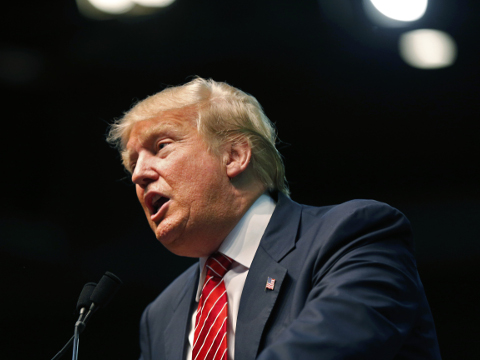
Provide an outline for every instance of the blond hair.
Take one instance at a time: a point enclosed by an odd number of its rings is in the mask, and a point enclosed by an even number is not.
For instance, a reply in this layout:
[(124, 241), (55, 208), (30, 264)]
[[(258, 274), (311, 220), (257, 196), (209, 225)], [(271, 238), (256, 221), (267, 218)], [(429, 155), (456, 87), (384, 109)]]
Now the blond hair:
[(108, 143), (115, 145), (123, 155), (132, 127), (136, 122), (155, 117), (161, 112), (172, 110), (184, 110), (186, 115), (193, 113), (199, 134), (203, 137), (211, 152), (216, 152), (222, 144), (247, 140), (252, 152), (251, 164), (254, 175), (259, 180), (270, 190), (277, 190), (288, 196), (289, 191), (285, 176), (285, 170), (281, 156), (275, 146), (276, 134), (274, 126), (264, 113), (262, 107), (254, 97), (225, 83), (198, 77), (182, 86), (170, 87), (139, 102), (121, 118), (116, 121), (111, 125), (107, 138)]

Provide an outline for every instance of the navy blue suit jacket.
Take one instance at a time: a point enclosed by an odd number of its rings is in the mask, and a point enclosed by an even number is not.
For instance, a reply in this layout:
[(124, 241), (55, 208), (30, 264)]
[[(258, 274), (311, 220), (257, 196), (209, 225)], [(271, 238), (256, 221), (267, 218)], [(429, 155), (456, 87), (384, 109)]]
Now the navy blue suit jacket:
[[(370, 360), (405, 359), (441, 359), (432, 317), (416, 267), (410, 224), (403, 214), (386, 204), (368, 200), (354, 200), (336, 206), (314, 207), (297, 204), (280, 193), (277, 205), (256, 253), (247, 277), (241, 299), (236, 328), (235, 349), (235, 360), (272, 359), (299, 360), (366, 359)], [(181, 275), (153, 302), (146, 308), (141, 320), (140, 339), (142, 360), (184, 360), (188, 327), (195, 304), (194, 300), (198, 281), (198, 265), (194, 265)], [(265, 286), (268, 276), (276, 280), (274, 290), (266, 290)]]

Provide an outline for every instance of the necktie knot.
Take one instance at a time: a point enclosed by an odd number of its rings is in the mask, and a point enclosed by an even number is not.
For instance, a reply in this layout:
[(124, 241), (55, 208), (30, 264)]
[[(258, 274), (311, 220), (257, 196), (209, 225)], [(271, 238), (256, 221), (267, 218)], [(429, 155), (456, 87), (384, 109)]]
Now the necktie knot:
[(206, 262), (207, 276), (213, 276), (218, 278), (222, 278), (228, 271), (232, 265), (232, 260), (227, 256), (217, 252), (209, 257)]

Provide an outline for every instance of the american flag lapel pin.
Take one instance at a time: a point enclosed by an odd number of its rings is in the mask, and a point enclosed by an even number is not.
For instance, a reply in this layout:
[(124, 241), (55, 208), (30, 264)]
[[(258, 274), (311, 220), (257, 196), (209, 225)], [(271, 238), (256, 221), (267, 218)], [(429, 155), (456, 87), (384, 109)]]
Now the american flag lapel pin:
[(268, 277), (267, 280), (266, 285), (266, 289), (270, 290), (274, 290), (275, 283), (275, 279), (274, 279), (270, 277)]

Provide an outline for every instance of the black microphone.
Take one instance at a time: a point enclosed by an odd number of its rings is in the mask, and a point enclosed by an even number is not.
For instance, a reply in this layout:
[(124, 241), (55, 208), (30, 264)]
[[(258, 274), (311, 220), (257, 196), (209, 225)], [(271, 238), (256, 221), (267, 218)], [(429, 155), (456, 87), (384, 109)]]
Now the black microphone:
[[(74, 348), (74, 357), (75, 359), (78, 352), (78, 335), (84, 330), (87, 323), (92, 314), (109, 303), (123, 283), (116, 275), (107, 271), (100, 280), (98, 284), (90, 283), (85, 284), (81, 292), (78, 300), (76, 309), (80, 316), (75, 325), (75, 333), (60, 352), (56, 354), (52, 360), (57, 360), (64, 355), (73, 342)], [(84, 313), (88, 308), (88, 313)]]
[(89, 309), (92, 303), (90, 299), (91, 296), (94, 291), (95, 287), (96, 289), (97, 284), (92, 282), (88, 282), (90, 283), (85, 284), (82, 290), (78, 299), (76, 307), (76, 311), (79, 315), (80, 316), (78, 320), (82, 320), (81, 319), (85, 311)]
[(117, 292), (123, 283), (119, 278), (112, 273), (107, 271), (100, 280), (90, 297), (90, 299), (93, 303), (97, 309), (104, 307), (108, 304)]
[(106, 272), (92, 292), (89, 299), (91, 303), (89, 310), (83, 319), (81, 318), (76, 322), (75, 326), (73, 344), (73, 355), (72, 360), (77, 360), (78, 356), (78, 351), (79, 335), (84, 329), (91, 315), (99, 309), (107, 305), (122, 285), (122, 281), (112, 273)]
[(117, 292), (123, 283), (117, 276), (112, 273), (107, 271), (100, 280), (90, 296), (91, 304), (89, 309), (82, 321), (77, 321), (76, 325), (79, 329), (81, 333), (83, 330), (91, 316), (95, 312), (99, 309), (106, 306), (111, 300)]
[[(81, 292), (77, 301), (76, 311), (79, 315), (77, 322), (82, 321), (83, 316), (86, 310), (90, 308), (92, 301), (89, 299), (94, 290), (97, 284), (92, 282), (88, 282), (90, 283), (85, 284)], [(61, 358), (71, 346), (74, 340), (74, 336), (72, 336), (62, 349), (51, 359), (56, 360)]]

